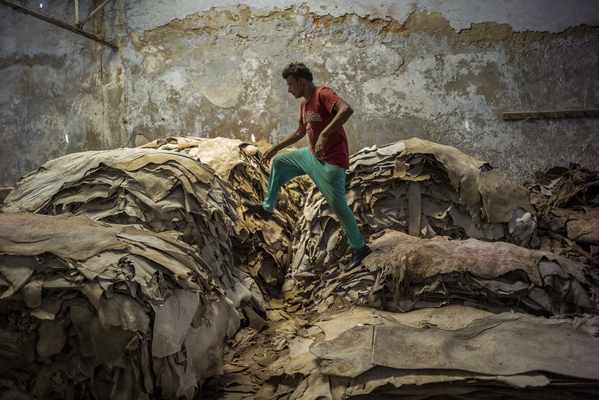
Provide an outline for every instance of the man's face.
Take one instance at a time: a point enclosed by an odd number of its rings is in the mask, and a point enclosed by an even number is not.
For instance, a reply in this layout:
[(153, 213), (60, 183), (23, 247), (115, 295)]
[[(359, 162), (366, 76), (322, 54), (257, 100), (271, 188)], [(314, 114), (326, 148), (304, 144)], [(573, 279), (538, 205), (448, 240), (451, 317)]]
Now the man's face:
[(303, 93), (303, 78), (297, 78), (292, 75), (291, 75), (286, 78), (286, 80), (288, 88), (288, 92), (294, 95), (295, 98), (299, 98), (302, 97)]

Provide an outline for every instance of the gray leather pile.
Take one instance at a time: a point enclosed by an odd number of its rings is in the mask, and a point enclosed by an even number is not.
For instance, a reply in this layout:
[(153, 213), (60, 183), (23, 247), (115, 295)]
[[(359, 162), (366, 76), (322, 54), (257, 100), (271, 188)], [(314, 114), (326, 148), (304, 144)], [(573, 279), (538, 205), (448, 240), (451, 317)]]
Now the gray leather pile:
[[(266, 304), (252, 279), (233, 265), (231, 236), (236, 234), (237, 206), (227, 184), (209, 167), (186, 155), (150, 149), (122, 149), (113, 151), (72, 154), (52, 161), (20, 180), (6, 200), (0, 222), (0, 277), (2, 308), (2, 336), (7, 336), (9, 352), (1, 354), (5, 367), (17, 364), (27, 372), (10, 370), (26, 390), (35, 381), (33, 393), (42, 398), (51, 396), (68, 397), (72, 393), (99, 398), (146, 398), (151, 394), (166, 398), (181, 397), (192, 398), (197, 391), (199, 382), (222, 371), (222, 348), (226, 336), (234, 336), (240, 325), (240, 316), (236, 309), (245, 300), (264, 312)], [(25, 338), (26, 345), (10, 338)]]
[(576, 164), (571, 164), (569, 168), (554, 168), (544, 173), (538, 173), (538, 183), (530, 187), (531, 193), (531, 201), (537, 210), (538, 230), (541, 242), (541, 248), (590, 265), (599, 268), (599, 172), (586, 169)]
[[(418, 398), (446, 395), (467, 399), (483, 396), (537, 398), (584, 398), (598, 395), (599, 277), (596, 272), (596, 174), (575, 168), (532, 189), (533, 203), (529, 191), (485, 163), (449, 147), (415, 139), (364, 150), (352, 156), (346, 182), (348, 201), (373, 252), (355, 269), (345, 270), (350, 254), (342, 228), (318, 191), (302, 178), (290, 182), (281, 193), (274, 218), (266, 222), (246, 211), (240, 199), (263, 200), (270, 170), (259, 161), (259, 146), (229, 139), (180, 137), (155, 141), (141, 148), (72, 154), (52, 161), (21, 179), (5, 200), (0, 224), (0, 394), (12, 397), (125, 399), (192, 398), (214, 383), (227, 398), (267, 399)], [(284, 281), (282, 297), (273, 298)]]
[[(271, 377), (279, 377), (278, 386), (264, 385), (256, 398), (275, 398), (282, 381), (301, 376), (288, 399), (341, 398), (381, 399), (408, 396), (416, 399), (450, 395), (468, 400), (483, 396), (507, 398), (584, 398), (598, 395), (599, 377), (596, 351), (599, 331), (599, 276), (590, 265), (545, 250), (539, 236), (548, 232), (538, 228), (528, 190), (483, 163), (453, 149), (417, 139), (412, 139), (376, 149), (366, 149), (352, 156), (346, 182), (348, 202), (361, 225), (361, 230), (373, 251), (356, 269), (345, 270), (349, 257), (346, 240), (333, 213), (315, 187), (308, 195), (299, 226), (300, 238), (296, 244), (297, 252), (285, 284), (286, 298), (316, 316), (316, 323), (300, 317), (285, 324), (273, 344), (290, 352), (268, 367)], [(573, 184), (568, 189), (590, 204), (594, 194)], [(578, 219), (589, 218), (589, 207), (577, 211)]]
[[(451, 306), (420, 310), (409, 313), (394, 313), (358, 307), (333, 315), (322, 316), (313, 321), (298, 318), (291, 323), (284, 336), (290, 351), (268, 366), (267, 372), (270, 377), (253, 399), (287, 399), (291, 400), (332, 399), (456, 398), (461, 399), (500, 398), (518, 399), (543, 398), (563, 398), (578, 399), (593, 398), (599, 395), (599, 338), (599, 316), (548, 319), (520, 313), (505, 313), (497, 315), (468, 307)], [(295, 384), (288, 396), (281, 396), (285, 381), (295, 379)]]
[(48, 215), (74, 214), (86, 216), (93, 220), (119, 224), (138, 224), (147, 229), (157, 232), (172, 230), (178, 231), (187, 244), (199, 246), (201, 255), (215, 269), (215, 276), (222, 276), (222, 272), (233, 265), (230, 238), (235, 232), (237, 218), (236, 203), (225, 182), (209, 167), (188, 156), (169, 152), (145, 149), (120, 149), (111, 151), (75, 153), (51, 161), (21, 179), (4, 202), (3, 212), (29, 212)]
[[(293, 231), (298, 214), (303, 204), (304, 195), (311, 182), (300, 177), (293, 180), (281, 189), (273, 218), (266, 222), (252, 214), (239, 202), (238, 209), (240, 218), (237, 222), (239, 232), (231, 238), (236, 250), (234, 253), (236, 265), (242, 270), (250, 274), (265, 293), (281, 286), (293, 257), (292, 246)], [(154, 141), (143, 146), (143, 148), (153, 148), (187, 154), (210, 166), (217, 174), (231, 185), (233, 190), (240, 198), (244, 198), (257, 202), (262, 200), (266, 194), (270, 169), (260, 161), (261, 154), (257, 146), (263, 147), (260, 142), (255, 145), (232, 139), (216, 138), (174, 137)]]
[[(350, 157), (350, 166), (346, 178), (346, 195), (350, 208), (354, 211), (365, 240), (371, 235), (384, 229), (398, 230), (416, 237), (429, 238), (440, 236), (455, 239), (473, 238), (496, 241), (501, 240), (525, 246), (538, 247), (538, 239), (535, 234), (534, 209), (530, 203), (528, 191), (510, 179), (500, 171), (494, 170), (484, 161), (477, 160), (453, 148), (418, 139), (412, 139), (377, 148), (365, 149)], [(285, 289), (289, 290), (297, 280), (308, 270), (324, 271), (338, 261), (348, 250), (343, 230), (339, 230), (339, 223), (318, 189), (314, 189), (307, 195), (304, 210), (299, 222), (300, 237), (296, 244), (297, 250), (287, 280)]]
[[(321, 313), (333, 305), (337, 296), (341, 296), (352, 304), (403, 312), (416, 309), (454, 305), (464, 305), (497, 313), (509, 311), (525, 312), (537, 315), (562, 315), (586, 313), (599, 314), (599, 276), (589, 266), (549, 252), (529, 249), (503, 242), (491, 243), (473, 239), (463, 240), (449, 240), (439, 237), (431, 239), (415, 238), (398, 231), (386, 230), (370, 244), (374, 252), (366, 258), (361, 266), (349, 271), (343, 271), (342, 264), (335, 265), (321, 275), (309, 288), (311, 295), (307, 305)], [(304, 289), (297, 289), (298, 295)]]

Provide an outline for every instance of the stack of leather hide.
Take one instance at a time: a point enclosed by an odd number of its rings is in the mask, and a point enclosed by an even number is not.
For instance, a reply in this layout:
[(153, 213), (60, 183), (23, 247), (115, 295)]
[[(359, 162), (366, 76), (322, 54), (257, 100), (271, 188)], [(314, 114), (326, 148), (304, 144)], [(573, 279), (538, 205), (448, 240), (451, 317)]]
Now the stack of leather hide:
[(225, 337), (234, 335), (241, 323), (237, 309), (243, 300), (266, 312), (261, 293), (248, 275), (236, 269), (233, 261), (231, 236), (236, 235), (237, 205), (227, 183), (217, 176), (211, 168), (184, 154), (148, 149), (120, 149), (115, 151), (76, 153), (51, 161), (19, 181), (3, 206), (0, 251), (2, 335), (9, 350), (1, 355), (5, 365), (18, 365), (24, 372), (11, 371), (27, 390), (36, 381), (34, 393), (38, 396), (117, 398), (145, 398), (152, 393), (164, 398), (194, 397), (201, 380), (222, 372), (222, 353)]
[(264, 221), (247, 210), (240, 201), (243, 198), (256, 202), (262, 201), (266, 194), (270, 171), (267, 165), (261, 162), (261, 152), (257, 149), (269, 146), (264, 141), (253, 144), (233, 139), (216, 138), (174, 137), (154, 141), (143, 146), (143, 148), (153, 148), (178, 152), (187, 154), (210, 166), (222, 178), (230, 184), (237, 195), (238, 211), (241, 218), (237, 221), (239, 232), (232, 238), (235, 249), (235, 260), (238, 268), (251, 274), (265, 293), (281, 285), (292, 261), (292, 233), (307, 190), (311, 183), (304, 176), (293, 179), (281, 189), (273, 218), (268, 221)]

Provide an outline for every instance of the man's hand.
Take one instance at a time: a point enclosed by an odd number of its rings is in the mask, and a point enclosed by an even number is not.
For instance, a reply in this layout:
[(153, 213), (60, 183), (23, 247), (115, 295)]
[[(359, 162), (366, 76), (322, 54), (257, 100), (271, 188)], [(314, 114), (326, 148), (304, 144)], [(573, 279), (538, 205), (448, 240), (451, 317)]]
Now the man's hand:
[(272, 158), (276, 156), (279, 151), (286, 147), (295, 143), (306, 135), (306, 130), (305, 125), (299, 124), (297, 129), (289, 136), (279, 143), (273, 146), (262, 155), (261, 161), (264, 163), (268, 163)]
[(316, 143), (314, 150), (315, 155), (317, 159), (321, 159), (324, 155), (324, 147), (328, 136), (335, 131), (341, 127), (342, 127), (349, 118), (353, 113), (353, 109), (346, 102), (341, 99), (339, 99), (332, 108), (336, 113), (333, 119), (325, 129), (323, 129)]
[(279, 149), (280, 148), (276, 145), (274, 145), (263, 154), (261, 160), (263, 163), (267, 163), (278, 153)]
[(324, 148), (327, 138), (323, 135), (321, 134), (318, 139), (316, 143), (314, 151), (315, 151), (315, 155), (317, 159), (321, 159), (324, 155)]

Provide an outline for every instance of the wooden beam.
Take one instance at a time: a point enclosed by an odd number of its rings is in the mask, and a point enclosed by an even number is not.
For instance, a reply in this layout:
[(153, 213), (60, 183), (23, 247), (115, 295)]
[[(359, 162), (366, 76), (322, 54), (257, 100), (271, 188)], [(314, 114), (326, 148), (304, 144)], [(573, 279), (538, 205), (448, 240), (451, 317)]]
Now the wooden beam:
[(3, 4), (12, 8), (16, 11), (22, 12), (42, 20), (50, 23), (61, 28), (68, 30), (77, 34), (81, 35), (105, 45), (114, 49), (118, 49), (118, 46), (94, 35), (75, 27), (36, 11), (20, 5), (8, 0), (0, 0), (0, 4)]
[(560, 110), (538, 111), (507, 112), (503, 112), (503, 120), (535, 119), (550, 118), (548, 119), (560, 118), (594, 117), (599, 116), (599, 108), (594, 108), (592, 109), (582, 109)]
[(82, 22), (77, 25), (77, 27), (81, 28), (82, 27), (102, 8), (111, 0), (106, 0), (87, 16)]

